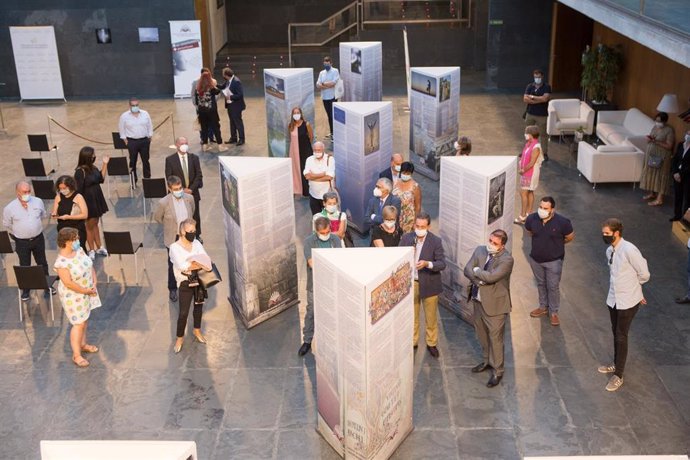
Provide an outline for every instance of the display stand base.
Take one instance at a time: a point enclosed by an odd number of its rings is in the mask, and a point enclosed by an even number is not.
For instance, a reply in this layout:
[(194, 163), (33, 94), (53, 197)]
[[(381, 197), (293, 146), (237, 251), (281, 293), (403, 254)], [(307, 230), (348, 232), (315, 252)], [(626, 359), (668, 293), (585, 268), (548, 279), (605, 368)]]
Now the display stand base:
[[(318, 415), (316, 431), (341, 458), (348, 458), (345, 454), (345, 448), (341, 441), (338, 437), (331, 429), (322, 417)], [(366, 458), (369, 459), (389, 458), (394, 454), (397, 449), (393, 450), (386, 457), (379, 457), (378, 454), (386, 447), (385, 443), (377, 452), (373, 452)], [(402, 434), (400, 445), (414, 430), (414, 425), (412, 425), (409, 430)]]
[(247, 320), (243, 313), (241, 309), (234, 305), (234, 304), (229, 296), (227, 299), (230, 304), (237, 313), (240, 318), (241, 318), (242, 322), (247, 329), (250, 329), (259, 324), (275, 316), (293, 306), (299, 304), (299, 298), (293, 301), (271, 309), (260, 314), (256, 317), (251, 320)]

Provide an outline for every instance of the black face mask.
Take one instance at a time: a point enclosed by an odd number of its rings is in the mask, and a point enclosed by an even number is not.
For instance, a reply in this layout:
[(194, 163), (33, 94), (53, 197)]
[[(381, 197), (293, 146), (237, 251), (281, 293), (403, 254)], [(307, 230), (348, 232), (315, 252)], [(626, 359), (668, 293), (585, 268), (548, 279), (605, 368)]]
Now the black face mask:
[(602, 235), (604, 243), (608, 245), (610, 245), (614, 242), (615, 238), (615, 236), (613, 235)]
[(185, 234), (184, 236), (187, 241), (192, 242), (195, 240), (196, 233), (194, 232), (185, 232)]

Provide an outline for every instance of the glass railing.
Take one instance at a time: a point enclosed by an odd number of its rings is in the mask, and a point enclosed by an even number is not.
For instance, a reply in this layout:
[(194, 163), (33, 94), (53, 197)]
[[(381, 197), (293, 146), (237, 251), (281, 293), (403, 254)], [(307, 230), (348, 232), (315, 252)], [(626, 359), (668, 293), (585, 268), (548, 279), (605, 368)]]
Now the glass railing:
[(640, 16), (654, 20), (664, 26), (686, 35), (690, 35), (690, 0), (604, 0), (606, 3), (617, 6)]
[(363, 24), (409, 23), (422, 22), (469, 22), (469, 10), (471, 2), (467, 0), (413, 0), (409, 1), (391, 0), (363, 0), (362, 5), (363, 10), (362, 19)]

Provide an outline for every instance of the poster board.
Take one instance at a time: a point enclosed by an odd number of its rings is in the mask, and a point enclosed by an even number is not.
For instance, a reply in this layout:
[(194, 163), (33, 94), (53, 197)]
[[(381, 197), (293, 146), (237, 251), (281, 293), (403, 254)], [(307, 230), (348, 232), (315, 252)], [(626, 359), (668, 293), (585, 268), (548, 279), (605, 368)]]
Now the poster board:
[(42, 440), (40, 444), (41, 454), (41, 460), (91, 460), (96, 458), (100, 460), (119, 460), (123, 459), (134, 460), (198, 460), (195, 441), (163, 441), (159, 440), (151, 441), (95, 440)]
[(298, 286), (295, 236), (295, 217), (290, 159), (286, 158), (244, 157), (226, 157), (219, 157), (220, 177), (228, 264), (229, 300), (232, 306), (239, 314), (246, 327), (250, 328), (274, 316), (298, 302)]
[(463, 274), (464, 267), (477, 246), (486, 244), (489, 234), (496, 229), (503, 229), (508, 235), (507, 247), (510, 252), (512, 246), (513, 226), (517, 173), (517, 157), (511, 156), (480, 156), (442, 157), (439, 195), (439, 233), (443, 243), (447, 267), (442, 271), (443, 291), (439, 300), (441, 304), (468, 322), (472, 323), (473, 310), (468, 306), (467, 299), (469, 281)]
[(21, 100), (34, 100), (65, 99), (55, 33), (53, 26), (13, 26), (9, 28)]
[(314, 305), (315, 325), (314, 352), (316, 363), (317, 401), (317, 430), (341, 457), (348, 459), (388, 459), (412, 430), (413, 392), (413, 350), (412, 346), (414, 317), (413, 302), (413, 247), (390, 248), (314, 249), (312, 253), (314, 265)]
[(172, 59), (174, 84), (174, 97), (179, 98), (185, 98), (190, 97), (190, 90), (193, 82), (198, 79), (203, 62), (200, 22), (199, 20), (188, 20), (186, 21), (169, 21), (170, 26)]
[(345, 93), (341, 101), (346, 102), (371, 101), (381, 101), (382, 97), (382, 42), (341, 42), (339, 46), (340, 66), (340, 76), (343, 81)]
[(441, 156), (455, 156), (454, 142), (458, 139), (458, 132), (460, 108), (460, 82), (461, 72), (460, 67), (412, 67), (410, 73), (410, 142), (409, 146), (410, 158), (415, 166), (415, 171), (435, 180), (439, 179), (440, 163)]

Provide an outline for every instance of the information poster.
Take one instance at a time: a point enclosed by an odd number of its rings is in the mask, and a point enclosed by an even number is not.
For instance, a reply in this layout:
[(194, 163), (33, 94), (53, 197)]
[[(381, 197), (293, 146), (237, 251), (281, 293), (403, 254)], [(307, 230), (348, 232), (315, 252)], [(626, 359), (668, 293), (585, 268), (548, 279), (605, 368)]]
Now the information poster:
[(10, 27), (10, 34), (21, 100), (52, 99), (64, 99), (64, 93), (56, 40), (53, 26), (32, 26), (30, 27)]
[(458, 139), (458, 133), (460, 106), (460, 67), (412, 67), (411, 71), (410, 112), (410, 159), (415, 165), (417, 171), (434, 180), (438, 180), (442, 156), (455, 156), (454, 142)]
[(473, 313), (468, 304), (469, 281), (463, 274), (464, 266), (477, 246), (486, 244), (489, 234), (496, 229), (502, 229), (508, 233), (508, 250), (512, 248), (512, 235), (516, 189), (517, 161), (515, 156), (469, 156), (465, 157), (445, 157), (441, 159), (442, 166), (440, 179), (439, 230), (443, 243), (447, 267), (442, 273), (443, 289), (440, 299), (441, 304), (471, 324)]
[(390, 167), (390, 158), (392, 154), (392, 102), (385, 102), (338, 102), (334, 104), (334, 155), (336, 170), (336, 182), (341, 198), (341, 210), (347, 213), (349, 226), (362, 233), (366, 227), (364, 223), (366, 207), (372, 195), (379, 172)]
[(309, 122), (314, 130), (314, 91), (313, 68), (296, 68), (294, 69), (264, 69), (264, 83), (269, 156), (273, 157), (284, 158), (289, 156), (290, 136), (288, 125), (291, 119), (292, 109), (296, 107), (300, 107), (305, 120)]
[(347, 102), (370, 101), (382, 101), (382, 42), (341, 42), (339, 46), (340, 62), (340, 75), (344, 85), (345, 92), (342, 101)]
[(414, 321), (412, 283), (414, 257), (412, 248), (391, 248), (317, 249), (313, 250), (315, 325), (314, 351), (316, 363), (318, 420), (316, 429), (342, 457), (361, 459), (388, 459), (412, 429), (413, 387), (413, 356), (412, 341)]
[(250, 328), (282, 311), (298, 302), (298, 285), (296, 259), (296, 247), (294, 242), (295, 218), (290, 163), (289, 159), (257, 157), (220, 157), (220, 175), (229, 272), (230, 302), (240, 315), (246, 327)]
[(170, 26), (172, 59), (173, 66), (174, 86), (174, 96), (177, 98), (183, 98), (190, 97), (190, 89), (193, 82), (199, 78), (199, 73), (203, 63), (200, 24), (200, 20), (189, 20), (187, 21), (169, 21)]

